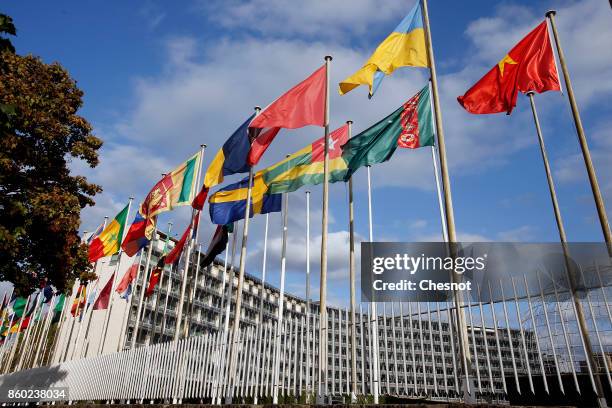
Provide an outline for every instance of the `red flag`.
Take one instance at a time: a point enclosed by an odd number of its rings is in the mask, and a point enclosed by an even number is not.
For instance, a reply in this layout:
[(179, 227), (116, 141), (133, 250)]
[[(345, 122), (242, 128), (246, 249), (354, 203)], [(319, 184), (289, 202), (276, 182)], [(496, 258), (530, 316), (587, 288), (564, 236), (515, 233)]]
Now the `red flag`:
[(191, 222), (190, 225), (187, 227), (178, 243), (175, 246), (170, 253), (165, 256), (165, 264), (172, 264), (176, 262), (179, 258), (182, 252), (186, 242), (189, 237), (190, 239), (191, 226)]
[(197, 194), (192, 203), (192, 207), (197, 210), (202, 210), (208, 194), (209, 190), (206, 186), (202, 186), (202, 188), (198, 194)]
[(130, 267), (125, 273), (118, 285), (115, 292), (122, 294), (134, 280), (136, 278), (139, 268), (140, 264), (139, 263), (139, 259), (136, 259)]
[(108, 281), (100, 293), (93, 305), (93, 310), (98, 310), (107, 309), (110, 299), (115, 273), (113, 273)]
[(291, 89), (272, 103), (253, 119), (248, 129), (256, 129), (256, 136), (253, 140), (247, 161), (250, 166), (255, 166), (281, 128), (294, 129), (309, 125), (324, 126), (325, 114), (326, 86), (327, 82), (326, 67), (325, 64), (306, 79)]
[(530, 91), (541, 93), (550, 90), (560, 90), (559, 80), (546, 22), (545, 20), (525, 37), (494, 67), (462, 96), (457, 98), (459, 102), (468, 112), (476, 114), (483, 114), (505, 112), (509, 115), (515, 106), (519, 90), (524, 93)]
[(164, 258), (162, 257), (155, 268), (153, 270), (151, 274), (147, 288), (145, 292), (145, 297), (149, 297), (152, 295), (157, 284), (161, 278), (161, 275), (163, 271), (163, 260)]

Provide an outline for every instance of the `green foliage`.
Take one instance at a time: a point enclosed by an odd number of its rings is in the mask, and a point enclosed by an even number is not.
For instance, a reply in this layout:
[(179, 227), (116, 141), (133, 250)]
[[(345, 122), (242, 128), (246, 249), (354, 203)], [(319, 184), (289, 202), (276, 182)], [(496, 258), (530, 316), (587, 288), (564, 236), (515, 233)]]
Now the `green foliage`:
[[(13, 281), (17, 294), (29, 293), (44, 278), (61, 290), (69, 286), (76, 277), (91, 278), (86, 246), (81, 244), (78, 230), (80, 223), (80, 212), (85, 206), (94, 205), (93, 196), (102, 190), (98, 185), (88, 183), (85, 177), (71, 174), (69, 166), (71, 159), (80, 159), (93, 168), (98, 164), (98, 150), (103, 142), (93, 135), (91, 125), (76, 113), (81, 106), (83, 93), (65, 69), (57, 63), (45, 64), (35, 56), (20, 56), (5, 48), (0, 54), (0, 280)], [(9, 17), (0, 15), (0, 32), (14, 34), (15, 30)]]

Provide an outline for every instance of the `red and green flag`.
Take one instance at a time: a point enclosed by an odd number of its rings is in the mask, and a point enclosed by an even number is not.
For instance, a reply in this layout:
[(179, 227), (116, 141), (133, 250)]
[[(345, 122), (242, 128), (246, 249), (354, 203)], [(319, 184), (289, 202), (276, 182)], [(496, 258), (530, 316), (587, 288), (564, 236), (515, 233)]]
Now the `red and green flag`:
[(344, 180), (348, 180), (353, 173), (361, 167), (388, 161), (398, 147), (414, 149), (421, 147), (434, 145), (434, 135), (429, 87), (427, 85), (398, 109), (374, 125), (348, 140), (342, 148), (342, 156), (348, 168)]

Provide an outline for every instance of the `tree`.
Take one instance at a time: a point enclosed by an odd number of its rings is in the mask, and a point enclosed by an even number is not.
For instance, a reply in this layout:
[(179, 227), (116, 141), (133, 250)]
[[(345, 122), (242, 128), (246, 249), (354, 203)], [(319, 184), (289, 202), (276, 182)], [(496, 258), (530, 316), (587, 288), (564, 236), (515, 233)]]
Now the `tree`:
[[(67, 289), (77, 277), (88, 279), (92, 277), (87, 257), (87, 248), (79, 238), (80, 210), (94, 204), (93, 198), (102, 188), (88, 182), (85, 177), (72, 174), (69, 165), (73, 159), (82, 160), (93, 168), (98, 164), (98, 150), (103, 142), (93, 135), (91, 125), (76, 112), (82, 105), (83, 93), (65, 69), (58, 63), (46, 64), (36, 57), (15, 55), (11, 42), (1, 41), (0, 46), (0, 261), (0, 279), (13, 282), (17, 294), (29, 293), (45, 279), (60, 290)], [(0, 32), (15, 33), (11, 18), (0, 15)]]

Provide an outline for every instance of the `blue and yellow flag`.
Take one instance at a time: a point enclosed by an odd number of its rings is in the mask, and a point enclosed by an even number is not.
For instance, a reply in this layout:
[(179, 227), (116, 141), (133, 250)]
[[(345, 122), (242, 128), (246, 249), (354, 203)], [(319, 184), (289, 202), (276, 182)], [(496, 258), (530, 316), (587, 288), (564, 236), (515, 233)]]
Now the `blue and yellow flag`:
[(240, 173), (244, 173), (249, 171), (249, 167), (246, 160), (250, 149), (250, 143), (248, 133), (248, 127), (254, 116), (253, 114), (231, 135), (214, 157), (209, 166), (204, 177), (204, 187), (209, 188), (214, 187), (222, 182), (225, 176)]
[(370, 98), (375, 93), (385, 75), (391, 75), (395, 69), (406, 66), (423, 67), (428, 67), (427, 53), (420, 0), (417, 0), (415, 6), (388, 37), (380, 44), (362, 68), (347, 78), (339, 84), (339, 92), (342, 96), (360, 85), (368, 85)]
[[(242, 179), (242, 181), (228, 185), (215, 193), (209, 198), (209, 208), (211, 220), (214, 224), (221, 225), (225, 225), (244, 218), (246, 206), (246, 202), (248, 187), (248, 178)], [(255, 214), (263, 214), (281, 211), (282, 201), (282, 194), (270, 194), (264, 181), (262, 172), (258, 172), (253, 179), (252, 197), (250, 213), (250, 218)]]

